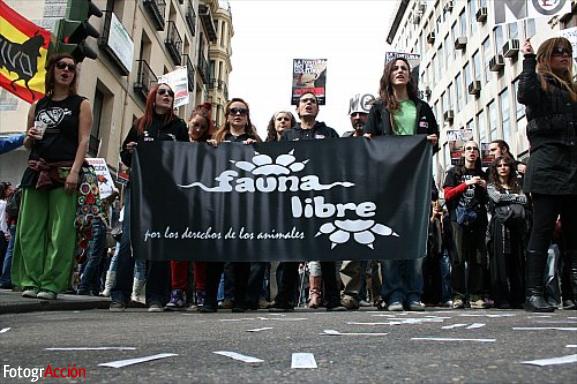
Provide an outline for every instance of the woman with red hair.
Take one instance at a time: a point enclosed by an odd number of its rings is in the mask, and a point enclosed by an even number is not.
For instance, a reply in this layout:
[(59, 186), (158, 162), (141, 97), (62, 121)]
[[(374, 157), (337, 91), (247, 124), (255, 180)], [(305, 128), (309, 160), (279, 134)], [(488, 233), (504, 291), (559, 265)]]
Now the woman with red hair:
[[(144, 115), (135, 121), (122, 146), (121, 157), (123, 163), (130, 167), (134, 150), (139, 143), (153, 141), (189, 141), (186, 123), (174, 113), (174, 92), (168, 84), (160, 84), (151, 88), (146, 103)], [(123, 227), (123, 231), (118, 258), (118, 266), (115, 286), (111, 291), (111, 301), (110, 309), (114, 311), (121, 311), (126, 308), (130, 295), (134, 264), (131, 258), (130, 237), (130, 194), (127, 189), (125, 193), (125, 209)], [(160, 312), (164, 310), (164, 305), (168, 300), (170, 276), (170, 263), (165, 261), (148, 262), (147, 276), (146, 299), (150, 312)]]

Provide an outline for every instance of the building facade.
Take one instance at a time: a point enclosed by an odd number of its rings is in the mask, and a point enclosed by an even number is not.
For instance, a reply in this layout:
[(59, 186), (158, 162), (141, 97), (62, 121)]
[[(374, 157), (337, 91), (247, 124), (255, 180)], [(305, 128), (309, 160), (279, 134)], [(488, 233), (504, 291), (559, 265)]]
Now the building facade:
[[(104, 12), (101, 18), (91, 17), (90, 22), (100, 33), (100, 37), (91, 41), (93, 47), (98, 53), (97, 60), (85, 59), (79, 66), (78, 93), (88, 98), (92, 106), (93, 122), (90, 141), (89, 156), (105, 158), (112, 172), (117, 172), (120, 147), (134, 120), (143, 114), (147, 94), (159, 76), (170, 72), (179, 66), (187, 67), (188, 79), (189, 104), (178, 108), (177, 115), (186, 120), (195, 105), (209, 100), (209, 89), (211, 77), (209, 62), (209, 41), (217, 41), (215, 24), (212, 20), (213, 29), (207, 28), (207, 19), (203, 12), (206, 6), (218, 13), (219, 7), (218, 0), (92, 0)], [(8, 5), (35, 23), (53, 31), (54, 23), (65, 15), (67, 0), (7, 0)], [(0, 95), (0, 134), (25, 131), (29, 104), (1, 90)], [(3, 155), (0, 165), (0, 179), (18, 183), (26, 164), (27, 151), (23, 148)], [(228, 81), (228, 76), (222, 79)]]
[(472, 129), (476, 142), (485, 143), (501, 138), (510, 144), (512, 154), (522, 159), (529, 155), (529, 146), (525, 133), (525, 108), (516, 99), (518, 77), (522, 70), (522, 55), (520, 47), (526, 38), (530, 38), (535, 50), (541, 42), (548, 38), (559, 34), (558, 30), (574, 26), (577, 7), (573, 4), (573, 12), (562, 17), (523, 19), (512, 23), (495, 25), (492, 13), (495, 0), (400, 0), (387, 38), (392, 51), (420, 53), (420, 63), (418, 71), (419, 87), (422, 96), (432, 107), (441, 129), (440, 145), (442, 150), (435, 156), (434, 167), (435, 179), (440, 183), (444, 173), (451, 165), (450, 154), (446, 131), (463, 128)]

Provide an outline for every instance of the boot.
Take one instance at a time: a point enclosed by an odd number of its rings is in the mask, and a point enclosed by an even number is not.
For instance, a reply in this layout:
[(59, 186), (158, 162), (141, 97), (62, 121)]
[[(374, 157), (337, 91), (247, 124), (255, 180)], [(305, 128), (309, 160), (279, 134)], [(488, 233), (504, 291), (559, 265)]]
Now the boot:
[(322, 304), (321, 298), (322, 276), (309, 276), (309, 299), (308, 308), (317, 308)]
[(131, 300), (135, 302), (139, 302), (143, 304), (146, 304), (145, 288), (145, 280), (140, 280), (135, 278), (133, 281), (133, 287), (131, 296)]
[(547, 253), (533, 250), (527, 250), (526, 273), (526, 293), (525, 310), (531, 312), (552, 312), (555, 310), (544, 300), (544, 275), (547, 259)]
[(110, 297), (111, 293), (111, 289), (112, 289), (116, 282), (116, 271), (109, 271), (106, 273), (105, 286), (103, 291), (102, 291), (101, 295), (106, 297)]

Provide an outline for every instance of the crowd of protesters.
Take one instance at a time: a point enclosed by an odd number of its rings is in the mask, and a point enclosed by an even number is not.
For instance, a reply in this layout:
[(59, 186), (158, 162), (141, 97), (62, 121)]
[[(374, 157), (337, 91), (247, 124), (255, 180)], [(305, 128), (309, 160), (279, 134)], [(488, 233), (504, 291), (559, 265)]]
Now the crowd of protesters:
[[(167, 310), (198, 310), (207, 314), (226, 307), (235, 312), (268, 308), (272, 311), (292, 311), (296, 306), (323, 307), (330, 311), (354, 310), (367, 305), (390, 311), (423, 311), (427, 305), (454, 308), (524, 308), (529, 311), (546, 312), (559, 308), (575, 308), (577, 296), (577, 239), (570, 235), (577, 232), (577, 88), (571, 72), (572, 46), (564, 37), (545, 40), (535, 55), (529, 40), (523, 44), (524, 62), (518, 90), (518, 102), (525, 103), (530, 154), (528, 165), (514, 159), (505, 141), (495, 139), (489, 146), (494, 160), (488, 168), (482, 168), (478, 142), (466, 141), (460, 163), (447, 170), (440, 193), (433, 185), (426, 255), (411, 255), (405, 260), (382, 259), (361, 261), (317, 262), (314, 255), (302, 254), (303, 263), (144, 261), (132, 258), (130, 242), (130, 186), (123, 191), (123, 199), (93, 200), (80, 187), (92, 183), (83, 163), (91, 120), (89, 101), (76, 94), (76, 62), (66, 53), (52, 58), (47, 67), (46, 96), (30, 107), (24, 144), (30, 151), (29, 163), (19, 188), (0, 182), (0, 287), (20, 289), (24, 297), (52, 300), (73, 287), (79, 295), (111, 295), (111, 311), (124, 311), (133, 301), (145, 304), (152, 313)], [(249, 104), (241, 98), (232, 98), (225, 107), (225, 124), (219, 128), (213, 126), (210, 104), (198, 105), (186, 123), (173, 112), (174, 92), (168, 84), (157, 84), (150, 89), (143, 116), (135, 121), (122, 146), (121, 159), (129, 168), (136, 145), (148, 141), (180, 141), (217, 146), (226, 141), (246, 145), (261, 141), (251, 120)], [(349, 112), (352, 131), (345, 133), (346, 140), (368, 140), (381, 135), (425, 135), (435, 154), (438, 150), (439, 129), (430, 106), (417, 96), (408, 61), (398, 57), (385, 65), (377, 99), (363, 108), (353, 102)], [(279, 111), (270, 118), (266, 142), (339, 138), (336, 130), (317, 120), (320, 105), (314, 93), (303, 93), (295, 106), (299, 122), (290, 111)], [(80, 214), (87, 203), (96, 213), (88, 220), (89, 234), (74, 242), (74, 224), (79, 231), (87, 227)], [(80, 273), (77, 283), (70, 284), (76, 254)], [(58, 121), (50, 120), (54, 108), (66, 111)], [(121, 201), (123, 207), (120, 217), (109, 212)]]

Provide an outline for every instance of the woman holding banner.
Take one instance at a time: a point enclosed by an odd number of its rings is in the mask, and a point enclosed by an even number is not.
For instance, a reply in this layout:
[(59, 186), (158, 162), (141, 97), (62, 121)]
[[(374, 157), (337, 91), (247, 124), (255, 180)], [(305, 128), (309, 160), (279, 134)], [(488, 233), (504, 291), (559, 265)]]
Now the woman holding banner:
[(68, 54), (58, 54), (49, 59), (46, 75), (46, 96), (32, 105), (29, 111), (27, 125), (27, 135), (23, 144), (31, 151), (27, 167), (24, 173), (21, 184), (23, 192), (16, 232), (12, 270), (12, 280), (14, 285), (23, 288), (22, 297), (54, 300), (60, 292), (68, 288), (74, 257), (76, 242), (76, 235), (74, 227), (77, 207), (77, 190), (81, 181), (82, 174), (81, 169), (88, 146), (92, 117), (90, 105), (86, 99), (76, 94), (77, 64), (74, 58)]
[(524, 191), (531, 194), (533, 205), (533, 224), (528, 245), (526, 265), (526, 292), (525, 307), (527, 311), (542, 312), (550, 312), (554, 310), (544, 298), (544, 279), (548, 256), (547, 251), (553, 236), (557, 216), (560, 214), (565, 241), (565, 261), (570, 267), (570, 279), (574, 298), (577, 292), (577, 203), (577, 86), (572, 71), (573, 55), (571, 42), (564, 38), (558, 37), (545, 40), (540, 46), (536, 55), (529, 40), (525, 41), (521, 49), (524, 54), (523, 71), (520, 76), (518, 91), (518, 101), (526, 106), (527, 134), (531, 149), (531, 153), (524, 180)]
[[(225, 105), (225, 115), (226, 121), (223, 127), (216, 132), (213, 139), (209, 140), (210, 144), (217, 145), (224, 142), (250, 144), (261, 141), (250, 119), (250, 112), (248, 104), (242, 98), (233, 98)], [(233, 312), (243, 312), (247, 309), (256, 309), (252, 296), (246, 302), (249, 276), (251, 267), (251, 263), (245, 262), (232, 262), (232, 268), (233, 272), (231, 278), (233, 282), (234, 286)], [(208, 262), (206, 265), (206, 296), (204, 304), (198, 311), (208, 313), (216, 312), (217, 308), (217, 294), (220, 277), (224, 269), (224, 262)], [(262, 279), (259, 286), (262, 287)], [(258, 295), (256, 301), (258, 303)]]
[[(121, 157), (123, 163), (131, 167), (132, 155), (135, 149), (140, 143), (154, 141), (178, 141), (189, 142), (189, 137), (186, 123), (174, 113), (174, 92), (168, 84), (161, 83), (151, 88), (146, 101), (144, 115), (135, 121), (122, 146)], [(111, 301), (110, 310), (115, 311), (123, 311), (126, 307), (130, 296), (134, 265), (131, 255), (130, 240), (130, 191), (128, 187), (125, 194), (123, 230), (118, 257), (118, 264), (115, 284), (111, 292)], [(166, 261), (149, 262), (146, 283), (146, 300), (150, 312), (162, 312), (168, 299), (170, 280), (170, 263)]]
[[(396, 58), (386, 63), (380, 82), (379, 98), (370, 109), (368, 119), (364, 128), (365, 136), (369, 138), (381, 135), (409, 135), (424, 134), (436, 151), (439, 131), (433, 112), (427, 103), (417, 97), (417, 90), (410, 75), (411, 71), (409, 62), (404, 58)], [(413, 255), (409, 260), (381, 260), (381, 265), (383, 282), (381, 290), (381, 296), (390, 311), (400, 311), (404, 309), (416, 311), (424, 311), (424, 305), (421, 301), (423, 283), (422, 268), (422, 262), (424, 255)]]

